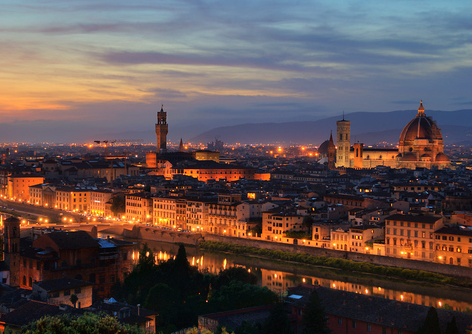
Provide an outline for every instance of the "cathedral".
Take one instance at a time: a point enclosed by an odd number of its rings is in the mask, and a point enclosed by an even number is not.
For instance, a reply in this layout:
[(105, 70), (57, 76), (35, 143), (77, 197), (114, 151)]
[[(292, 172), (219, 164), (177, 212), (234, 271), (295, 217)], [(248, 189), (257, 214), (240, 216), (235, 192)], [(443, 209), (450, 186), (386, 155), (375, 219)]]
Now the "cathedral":
[[(411, 120), (404, 128), (400, 135), (398, 148), (387, 149), (385, 148), (365, 148), (362, 143), (355, 143), (351, 147), (350, 140), (350, 121), (344, 119), (337, 121), (336, 154), (330, 154), (328, 158), (328, 166), (339, 168), (373, 168), (377, 166), (387, 166), (393, 168), (403, 168), (414, 169), (418, 167), (441, 169), (450, 167), (450, 161), (443, 151), (444, 146), (441, 131), (431, 117), (426, 116), (422, 101), (421, 102), (416, 117)], [(329, 144), (333, 153), (334, 142), (331, 136)], [(336, 160), (333, 163), (334, 156)]]

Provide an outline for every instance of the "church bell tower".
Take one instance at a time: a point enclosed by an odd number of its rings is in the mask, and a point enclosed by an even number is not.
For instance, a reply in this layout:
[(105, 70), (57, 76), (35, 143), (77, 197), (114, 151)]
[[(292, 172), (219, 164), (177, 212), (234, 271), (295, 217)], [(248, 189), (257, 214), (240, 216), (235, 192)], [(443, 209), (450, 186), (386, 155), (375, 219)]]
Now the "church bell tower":
[(15, 287), (20, 285), (20, 220), (15, 217), (11, 217), (4, 220), (3, 223), (4, 250), (4, 258), (5, 262), (10, 269), (10, 285)]
[(336, 167), (350, 167), (350, 128), (351, 122), (344, 119), (343, 115), (343, 119), (337, 122), (337, 148)]
[(168, 128), (166, 112), (164, 112), (163, 108), (163, 104), (160, 111), (157, 114), (157, 122), (155, 126), (155, 129), (157, 137), (157, 152), (160, 153), (166, 152), (166, 139), (168, 132)]

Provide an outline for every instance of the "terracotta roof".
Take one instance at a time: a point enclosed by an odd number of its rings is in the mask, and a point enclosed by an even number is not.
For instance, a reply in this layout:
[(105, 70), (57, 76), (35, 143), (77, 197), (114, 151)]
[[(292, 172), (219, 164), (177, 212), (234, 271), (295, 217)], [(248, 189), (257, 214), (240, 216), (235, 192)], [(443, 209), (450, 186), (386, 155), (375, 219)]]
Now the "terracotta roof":
[(68, 278), (61, 278), (57, 279), (46, 280), (34, 283), (36, 285), (49, 292), (59, 291), (69, 289), (73, 289), (86, 286), (91, 286), (94, 284), (89, 282), (81, 280)]
[(468, 227), (460, 226), (450, 226), (452, 227), (445, 226), (435, 232), (437, 234), (457, 235), (466, 236), (472, 237), (472, 229)]
[(386, 220), (404, 221), (407, 222), (422, 223), (433, 224), (439, 220), (441, 219), (441, 217), (433, 216), (427, 216), (411, 215), (395, 214), (390, 216), (386, 217)]
[(26, 325), (47, 315), (55, 316), (63, 312), (59, 308), (59, 306), (49, 304), (42, 302), (32, 300), (22, 305), (13, 311), (8, 313), (1, 316), (0, 321), (11, 327), (20, 327)]
[(98, 242), (93, 238), (85, 231), (78, 231), (74, 232), (54, 232), (43, 235), (48, 237), (61, 249), (74, 249), (99, 247)]
[[(326, 314), (376, 324), (407, 331), (416, 332), (420, 326), (424, 323), (429, 307), (376, 297), (322, 287), (317, 286), (316, 290), (321, 303), (325, 310)], [(447, 322), (455, 315), (460, 334), (466, 331), (465, 330), (472, 322), (472, 315), (443, 309), (436, 309), (444, 331)], [(298, 295), (303, 297), (298, 299), (292, 299), (292, 305), (303, 309), (309, 299), (312, 288), (305, 286), (301, 286), (289, 290), (289, 296)]]

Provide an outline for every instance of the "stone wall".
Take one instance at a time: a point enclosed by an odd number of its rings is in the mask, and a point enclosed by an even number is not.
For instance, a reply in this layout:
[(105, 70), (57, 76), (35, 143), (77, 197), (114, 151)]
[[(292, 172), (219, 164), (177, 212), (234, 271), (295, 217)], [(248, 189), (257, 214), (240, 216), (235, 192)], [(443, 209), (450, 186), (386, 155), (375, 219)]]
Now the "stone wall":
[(304, 253), (316, 256), (323, 256), (347, 259), (349, 260), (366, 262), (380, 265), (433, 272), (447, 275), (460, 277), (468, 279), (472, 279), (472, 268), (450, 265), (421, 261), (410, 260), (383, 256), (350, 252), (335, 250), (297, 245), (285, 244), (265, 241), (258, 239), (247, 239), (221, 236), (210, 234), (204, 234), (205, 241), (218, 241), (259, 248), (264, 248), (272, 250), (279, 250), (297, 253)]
[(203, 240), (202, 235), (198, 233), (178, 232), (179, 231), (166, 230), (150, 227), (144, 227), (135, 225), (131, 230), (125, 229), (123, 231), (123, 236), (136, 239), (140, 239), (172, 243), (180, 243), (190, 245), (197, 245)]

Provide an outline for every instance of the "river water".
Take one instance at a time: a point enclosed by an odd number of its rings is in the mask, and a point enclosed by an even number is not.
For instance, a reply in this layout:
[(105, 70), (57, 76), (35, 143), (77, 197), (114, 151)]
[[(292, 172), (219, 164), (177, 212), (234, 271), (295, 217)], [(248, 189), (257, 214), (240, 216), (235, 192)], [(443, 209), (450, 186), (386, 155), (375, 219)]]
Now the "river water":
[[(413, 283), (408, 283), (403, 280), (389, 280), (370, 275), (364, 275), (360, 273), (347, 273), (341, 270), (321, 268), (299, 264), (294, 265), (281, 261), (267, 260), (249, 256), (214, 252), (201, 250), (193, 246), (186, 246), (188, 259), (191, 264), (198, 267), (201, 271), (216, 274), (227, 268), (235, 266), (246, 268), (250, 272), (256, 275), (261, 286), (267, 287), (281, 296), (286, 294), (288, 288), (303, 283), (320, 285), (325, 287), (406, 302), (422, 305), (431, 306), (465, 312), (472, 312), (472, 290), (463, 288)], [(146, 242), (153, 252), (157, 263), (168, 260), (176, 255), (179, 246), (175, 244), (153, 241), (149, 241), (126, 239), (136, 243), (131, 257), (137, 262), (139, 255), (139, 250), (142, 243)]]

